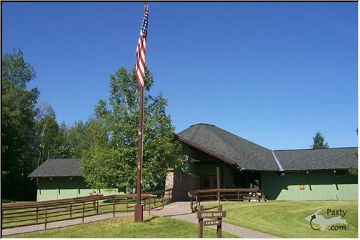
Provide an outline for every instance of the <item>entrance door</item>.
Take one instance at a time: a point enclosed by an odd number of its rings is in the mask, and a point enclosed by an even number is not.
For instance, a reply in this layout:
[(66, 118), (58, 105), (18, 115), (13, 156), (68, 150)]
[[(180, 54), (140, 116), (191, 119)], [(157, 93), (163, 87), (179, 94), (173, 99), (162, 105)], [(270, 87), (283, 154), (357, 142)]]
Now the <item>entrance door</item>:
[(200, 179), (200, 189), (215, 189), (216, 187), (216, 176), (201, 176)]

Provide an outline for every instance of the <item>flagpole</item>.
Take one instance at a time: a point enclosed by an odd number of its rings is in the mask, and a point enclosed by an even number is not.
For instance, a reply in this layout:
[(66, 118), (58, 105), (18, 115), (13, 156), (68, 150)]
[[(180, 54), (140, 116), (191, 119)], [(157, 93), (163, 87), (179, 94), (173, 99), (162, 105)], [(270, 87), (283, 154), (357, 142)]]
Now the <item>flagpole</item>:
[(139, 112), (138, 133), (138, 152), (137, 167), (136, 188), (136, 202), (134, 214), (134, 221), (137, 222), (142, 222), (143, 220), (143, 207), (141, 203), (141, 183), (143, 156), (143, 125), (144, 103), (144, 86), (140, 86), (142, 87), (139, 87), (140, 93), (140, 105)]
[(143, 156), (143, 137), (144, 115), (144, 92), (145, 70), (145, 64), (146, 42), (147, 37), (148, 15), (148, 6), (145, 1), (144, 8), (144, 17), (140, 33), (138, 44), (136, 49), (136, 53), (137, 61), (135, 65), (135, 75), (138, 81), (139, 86), (140, 104), (139, 108), (138, 131), (138, 141), (137, 164), (136, 187), (136, 202), (134, 212), (134, 222), (143, 222), (143, 206), (141, 202), (141, 192)]

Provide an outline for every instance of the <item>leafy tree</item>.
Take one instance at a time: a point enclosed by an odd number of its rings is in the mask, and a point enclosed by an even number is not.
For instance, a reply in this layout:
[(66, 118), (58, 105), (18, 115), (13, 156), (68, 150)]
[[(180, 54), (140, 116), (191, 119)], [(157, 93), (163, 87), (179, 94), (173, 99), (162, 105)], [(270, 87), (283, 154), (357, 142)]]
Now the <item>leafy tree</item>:
[[(82, 164), (85, 174), (86, 181), (92, 186), (98, 188), (120, 188), (132, 192), (134, 188), (135, 184), (137, 153), (137, 132), (139, 101), (139, 94), (137, 82), (134, 76), (130, 74), (123, 68), (119, 68), (118, 71), (110, 76), (110, 94), (109, 103), (101, 99), (95, 108), (93, 117), (89, 123), (89, 138), (88, 138), (90, 149), (82, 153)], [(153, 85), (153, 77), (148, 70), (145, 76), (144, 124), (143, 165), (143, 189), (147, 191), (163, 187), (167, 168), (172, 167), (177, 167), (183, 165), (184, 157), (181, 152), (180, 144), (174, 141), (174, 127), (172, 126), (170, 117), (166, 112), (167, 101), (161, 94), (157, 96), (152, 96), (149, 91)]]
[(70, 152), (70, 156), (74, 158), (81, 158), (81, 156), (82, 152), (88, 150), (95, 144), (92, 143), (96, 140), (96, 135), (92, 133), (90, 128), (94, 124), (92, 120), (89, 121), (84, 123), (81, 121), (75, 123), (74, 126), (67, 128), (67, 142)]
[(36, 164), (36, 134), (35, 117), (37, 113), (36, 104), (39, 92), (36, 88), (28, 89), (25, 86), (35, 77), (35, 73), (33, 69), (24, 59), (21, 50), (11, 53), (2, 55), (2, 120), (1, 125), (2, 131), (1, 135), (2, 145), (2, 150), (1, 155), (2, 161), (2, 193), (4, 198), (23, 198), (30, 195), (34, 189), (34, 185), (27, 179), (27, 175), (33, 170)]
[(65, 124), (59, 126), (56, 120), (55, 113), (51, 106), (46, 104), (42, 104), (39, 108), (39, 113), (37, 116), (37, 138), (38, 160), (37, 167), (44, 161), (51, 158), (66, 158), (71, 156), (70, 147), (67, 142), (67, 128)]
[(323, 136), (320, 132), (317, 132), (313, 138), (313, 145), (311, 147), (314, 149), (322, 149), (329, 148), (328, 144), (325, 140)]

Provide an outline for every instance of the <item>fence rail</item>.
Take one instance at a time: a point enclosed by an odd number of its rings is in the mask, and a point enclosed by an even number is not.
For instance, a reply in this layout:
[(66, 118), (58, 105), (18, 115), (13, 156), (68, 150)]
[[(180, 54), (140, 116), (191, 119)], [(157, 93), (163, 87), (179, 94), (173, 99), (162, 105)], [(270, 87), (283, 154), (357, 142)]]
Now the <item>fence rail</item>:
[[(43, 224), (46, 230), (48, 223), (81, 218), (83, 223), (86, 216), (87, 217), (112, 213), (112, 217), (115, 217), (116, 213), (130, 212), (134, 211), (134, 207), (136, 203), (136, 194), (121, 194), (117, 195), (109, 195), (105, 196), (101, 195), (97, 195), (82, 197), (57, 200), (53, 200), (37, 202), (2, 204), (2, 229), (24, 226)], [(171, 201), (172, 193), (172, 189), (166, 189), (148, 193), (142, 193), (142, 204), (144, 205), (144, 209), (149, 211), (154, 208), (163, 206)]]
[(253, 200), (260, 201), (266, 201), (265, 197), (261, 190), (256, 189), (244, 188), (236, 188), (232, 189), (208, 189), (194, 190), (187, 193), (190, 198), (190, 206), (192, 211), (198, 211), (201, 201), (218, 200), (218, 196), (222, 201), (249, 201)]

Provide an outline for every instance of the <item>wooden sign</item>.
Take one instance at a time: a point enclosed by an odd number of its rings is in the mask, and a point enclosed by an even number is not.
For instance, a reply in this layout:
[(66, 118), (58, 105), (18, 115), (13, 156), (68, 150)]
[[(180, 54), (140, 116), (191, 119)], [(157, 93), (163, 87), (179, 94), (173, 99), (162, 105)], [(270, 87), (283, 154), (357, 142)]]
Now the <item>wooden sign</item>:
[(220, 225), (221, 224), (221, 220), (207, 220), (209, 221), (204, 221), (203, 224), (205, 226), (216, 225)]
[[(197, 215), (198, 221), (199, 219), (198, 226), (198, 237), (201, 238), (203, 237), (203, 226), (207, 226), (216, 225), (217, 227), (217, 238), (221, 238), (222, 236), (222, 217), (226, 217), (226, 212), (222, 210), (222, 205), (218, 205), (218, 211), (211, 211), (205, 212), (202, 205), (201, 207), (200, 205), (199, 211)], [(204, 220), (204, 218), (209, 220)]]
[(198, 218), (211, 218), (224, 217), (226, 216), (226, 212), (224, 211), (209, 211), (207, 212), (198, 212), (197, 217)]

